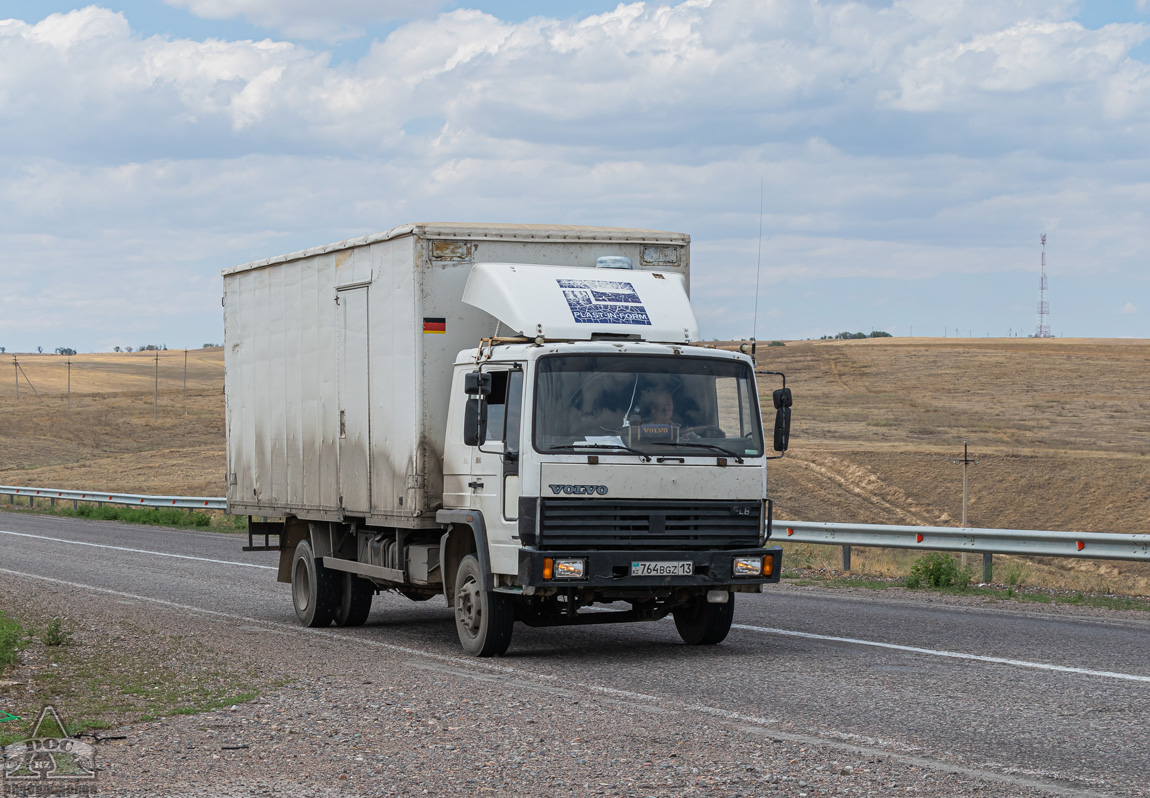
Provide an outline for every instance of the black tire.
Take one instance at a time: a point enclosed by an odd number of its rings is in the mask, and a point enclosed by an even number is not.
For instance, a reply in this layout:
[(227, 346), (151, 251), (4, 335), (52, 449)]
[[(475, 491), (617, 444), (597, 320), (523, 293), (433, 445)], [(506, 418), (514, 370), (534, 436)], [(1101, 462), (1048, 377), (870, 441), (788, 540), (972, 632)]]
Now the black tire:
[(343, 573), (339, 581), (340, 595), (338, 604), (335, 611), (334, 618), (336, 625), (342, 627), (362, 626), (369, 616), (374, 592), (374, 585), (369, 581), (351, 573)]
[(723, 641), (729, 633), (733, 621), (734, 593), (728, 593), (727, 603), (717, 604), (707, 602), (705, 595), (696, 596), (689, 605), (673, 610), (673, 616), (676, 627), (684, 642), (690, 645), (714, 645)]
[(298, 543), (293, 557), (292, 572), (292, 598), (296, 616), (303, 625), (314, 628), (329, 626), (333, 620), (338, 602), (338, 587), (337, 574), (326, 568), (314, 556), (310, 541), (303, 540)]
[(514, 623), (514, 596), (482, 590), (482, 574), (477, 558), (469, 554), (461, 561), (456, 574), (454, 600), (457, 632), (463, 649), (472, 656), (485, 657), (504, 654), (510, 645)]

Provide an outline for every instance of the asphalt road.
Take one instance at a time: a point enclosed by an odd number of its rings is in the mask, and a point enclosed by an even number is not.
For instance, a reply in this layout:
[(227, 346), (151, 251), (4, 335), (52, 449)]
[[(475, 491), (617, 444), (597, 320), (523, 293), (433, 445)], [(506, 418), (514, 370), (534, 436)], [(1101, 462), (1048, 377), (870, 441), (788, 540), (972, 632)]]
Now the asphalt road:
[[(870, 593), (781, 586), (761, 595), (738, 595), (734, 629), (725, 643), (708, 649), (683, 646), (671, 621), (537, 630), (518, 625), (507, 657), (479, 663), (459, 651), (451, 615), (439, 598), (419, 604), (390, 594), (377, 597), (367, 626), (353, 630), (332, 629), (323, 634), (354, 638), (349, 644), (382, 646), (486, 676), (493, 668), (528, 681), (588, 691), (655, 706), (663, 704), (761, 729), (783, 739), (856, 746), (906, 758), (928, 768), (966, 770), (1007, 783), (1040, 787), (1056, 793), (1138, 794), (1150, 788), (1150, 620), (1124, 614), (958, 605)], [(242, 553), (242, 537), (7, 513), (0, 514), (0, 577), (29, 576), (220, 614), (232, 621), (296, 628), (287, 585), (275, 583), (275, 553)]]

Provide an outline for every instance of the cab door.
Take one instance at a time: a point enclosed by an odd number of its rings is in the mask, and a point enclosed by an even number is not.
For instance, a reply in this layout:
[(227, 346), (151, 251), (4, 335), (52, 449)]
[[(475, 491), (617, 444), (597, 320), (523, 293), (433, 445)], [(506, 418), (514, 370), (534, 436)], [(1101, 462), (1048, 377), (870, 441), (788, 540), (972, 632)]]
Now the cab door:
[(514, 574), (518, 572), (518, 548), (519, 451), (521, 435), (524, 379), (522, 369), (492, 366), (484, 369), (492, 378), (492, 392), (487, 398), (487, 438), (484, 444), (475, 448), (471, 461), (471, 508), (481, 511), (486, 526), (493, 573)]

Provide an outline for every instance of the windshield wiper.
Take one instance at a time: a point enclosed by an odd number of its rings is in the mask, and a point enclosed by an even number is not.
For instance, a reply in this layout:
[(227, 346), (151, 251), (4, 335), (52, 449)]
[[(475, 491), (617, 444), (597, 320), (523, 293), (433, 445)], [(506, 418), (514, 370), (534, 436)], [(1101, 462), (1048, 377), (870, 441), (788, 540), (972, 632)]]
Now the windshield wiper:
[(577, 451), (586, 449), (611, 450), (625, 451), (637, 455), (644, 462), (648, 462), (652, 459), (651, 456), (641, 451), (622, 444), (612, 444), (597, 443), (580, 445), (572, 444), (565, 446), (555, 446), (549, 447), (548, 451), (568, 451), (573, 450)]
[(740, 464), (744, 464), (744, 459), (730, 450), (715, 444), (686, 442), (652, 441), (647, 442), (653, 445), (658, 445), (671, 446), (683, 448), (699, 448), (711, 450), (733, 458)]

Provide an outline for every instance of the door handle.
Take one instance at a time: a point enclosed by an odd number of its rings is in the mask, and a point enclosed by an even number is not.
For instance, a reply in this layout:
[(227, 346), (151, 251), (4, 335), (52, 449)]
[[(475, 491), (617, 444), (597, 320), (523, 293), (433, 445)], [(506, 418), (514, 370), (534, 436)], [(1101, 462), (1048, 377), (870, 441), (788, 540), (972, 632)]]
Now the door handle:
[(474, 489), (481, 489), (484, 487), (484, 483), (480, 481), (473, 481), (468, 483), (468, 487)]

